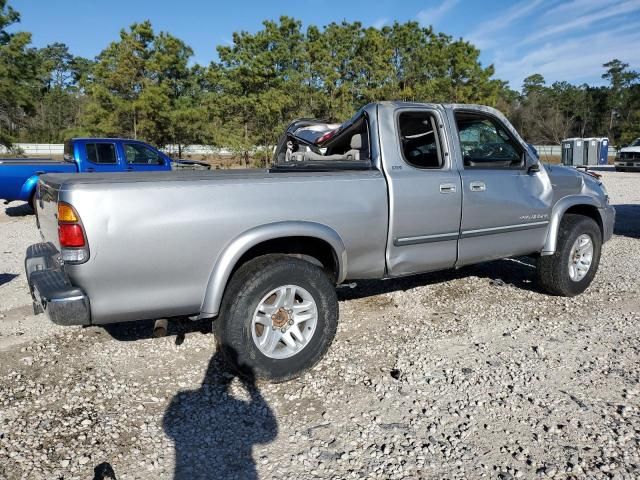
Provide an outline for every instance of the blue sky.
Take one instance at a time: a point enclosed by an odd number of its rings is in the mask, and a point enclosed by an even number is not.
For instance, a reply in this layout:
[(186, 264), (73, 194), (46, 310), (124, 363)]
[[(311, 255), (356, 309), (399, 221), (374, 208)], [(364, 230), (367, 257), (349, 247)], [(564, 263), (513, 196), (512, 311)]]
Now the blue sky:
[(110, 42), (117, 39), (120, 29), (138, 21), (150, 19), (156, 30), (164, 30), (182, 39), (194, 49), (196, 62), (206, 64), (217, 59), (215, 46), (230, 42), (234, 31), (257, 31), (264, 19), (275, 19), (284, 14), (300, 19), (306, 25), (325, 25), (333, 21), (360, 21), (365, 25), (380, 26), (398, 21), (416, 20), (455, 37), (462, 37), (473, 42), (482, 50), (481, 60), (484, 65), (494, 64), (497, 78), (508, 80), (512, 88), (520, 89), (523, 78), (533, 73), (542, 73), (549, 83), (558, 80), (580, 83), (602, 84), (602, 64), (613, 58), (619, 58), (640, 70), (640, 0), (404, 0), (340, 0), (244, 0), (240, 1), (170, 0), (10, 0), (10, 4), (23, 15), (21, 28), (32, 32), (34, 44), (39, 47), (57, 41), (66, 43), (74, 54), (93, 58)]

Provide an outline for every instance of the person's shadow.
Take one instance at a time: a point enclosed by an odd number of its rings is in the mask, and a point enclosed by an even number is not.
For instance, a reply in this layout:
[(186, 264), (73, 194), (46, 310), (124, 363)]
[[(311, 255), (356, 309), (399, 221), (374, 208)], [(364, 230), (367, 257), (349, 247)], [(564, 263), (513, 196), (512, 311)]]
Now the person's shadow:
[[(276, 438), (278, 430), (277, 422), (274, 414), (256, 386), (254, 376), (245, 367), (246, 375), (241, 377), (229, 372), (219, 350), (211, 360), (200, 388), (196, 390), (180, 392), (173, 398), (164, 415), (163, 426), (165, 433), (174, 440), (175, 448), (174, 479), (232, 479), (257, 479), (256, 461), (252, 456), (253, 445), (268, 443)], [(238, 391), (235, 396), (231, 391), (231, 385), (236, 376), (239, 380)], [(237, 396), (248, 398), (243, 400)]]

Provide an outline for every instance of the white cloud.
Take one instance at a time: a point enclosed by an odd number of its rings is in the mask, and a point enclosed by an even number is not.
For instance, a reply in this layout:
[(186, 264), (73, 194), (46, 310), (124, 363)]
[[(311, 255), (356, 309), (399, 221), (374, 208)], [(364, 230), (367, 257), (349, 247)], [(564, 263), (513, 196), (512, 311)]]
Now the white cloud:
[(621, 0), (574, 0), (570, 1), (565, 1), (560, 3), (554, 7), (550, 8), (544, 12), (543, 16), (546, 18), (550, 18), (555, 21), (561, 22), (565, 19), (564, 15), (570, 16), (579, 13), (583, 14), (598, 9), (602, 9), (606, 8), (610, 5), (618, 2)]
[(466, 38), (480, 48), (486, 48), (496, 43), (496, 34), (502, 30), (512, 27), (514, 22), (524, 17), (532, 12), (542, 4), (546, 0), (523, 0), (510, 8), (500, 15), (494, 17), (480, 25), (467, 36)]
[(421, 11), (416, 15), (421, 25), (434, 25), (459, 3), (459, 0), (443, 0), (441, 4)]
[(629, 0), (606, 8), (599, 8), (598, 11), (581, 15), (578, 13), (571, 19), (557, 19), (554, 25), (538, 30), (524, 40), (521, 44), (526, 44), (534, 42), (544, 38), (554, 36), (575, 30), (583, 29), (591, 25), (596, 22), (600, 22), (607, 19), (640, 10), (640, 2), (637, 0)]
[(604, 71), (601, 65), (616, 57), (630, 64), (632, 69), (640, 67), (640, 52), (637, 46), (640, 44), (640, 24), (636, 23), (614, 32), (607, 32), (591, 34), (561, 42), (549, 42), (522, 56), (509, 60), (495, 59), (496, 77), (508, 80), (512, 88), (520, 89), (523, 79), (534, 73), (541, 73), (549, 83), (556, 81), (568, 81), (574, 83), (588, 81), (592, 83), (594, 78), (599, 78)]

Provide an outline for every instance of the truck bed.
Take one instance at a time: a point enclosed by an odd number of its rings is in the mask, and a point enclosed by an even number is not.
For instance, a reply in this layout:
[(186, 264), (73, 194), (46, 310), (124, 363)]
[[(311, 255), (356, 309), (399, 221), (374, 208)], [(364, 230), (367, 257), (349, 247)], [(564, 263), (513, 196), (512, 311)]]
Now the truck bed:
[(73, 162), (69, 162), (62, 160), (57, 160), (49, 158), (0, 158), (0, 166), (5, 165), (46, 165), (48, 166), (58, 164), (70, 164)]
[[(266, 170), (225, 170), (117, 174), (46, 174), (39, 180), (45, 201), (37, 207), (40, 227), (45, 239), (58, 245), (55, 201), (69, 202), (77, 210), (85, 229), (90, 252), (89, 262), (79, 265), (66, 265), (65, 270), (75, 284), (82, 285), (91, 300), (91, 315), (93, 323), (105, 323), (165, 315), (182, 315), (200, 311), (210, 274), (221, 252), (237, 238), (257, 227), (282, 222), (308, 222), (326, 226), (337, 233), (350, 253), (346, 271), (350, 278), (379, 278), (384, 274), (388, 213), (386, 184), (381, 171), (289, 172), (270, 173)], [(123, 283), (122, 272), (128, 276)]]
[(39, 158), (23, 159), (3, 159), (0, 159), (0, 199), (11, 201), (18, 200), (29, 201), (33, 194), (39, 175), (45, 172), (73, 173), (77, 172), (77, 164), (70, 162)]

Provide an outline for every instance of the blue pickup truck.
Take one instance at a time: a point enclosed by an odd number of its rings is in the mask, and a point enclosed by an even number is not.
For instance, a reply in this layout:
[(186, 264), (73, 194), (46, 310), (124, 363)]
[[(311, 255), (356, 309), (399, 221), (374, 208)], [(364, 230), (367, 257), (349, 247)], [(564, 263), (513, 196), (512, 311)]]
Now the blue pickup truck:
[(64, 143), (64, 159), (60, 161), (48, 159), (0, 159), (0, 199), (4, 199), (6, 203), (16, 200), (28, 201), (32, 206), (39, 175), (46, 173), (66, 173), (168, 171), (175, 169), (209, 169), (208, 165), (200, 162), (190, 161), (174, 161), (162, 152), (143, 142), (129, 139), (94, 138), (75, 138)]

